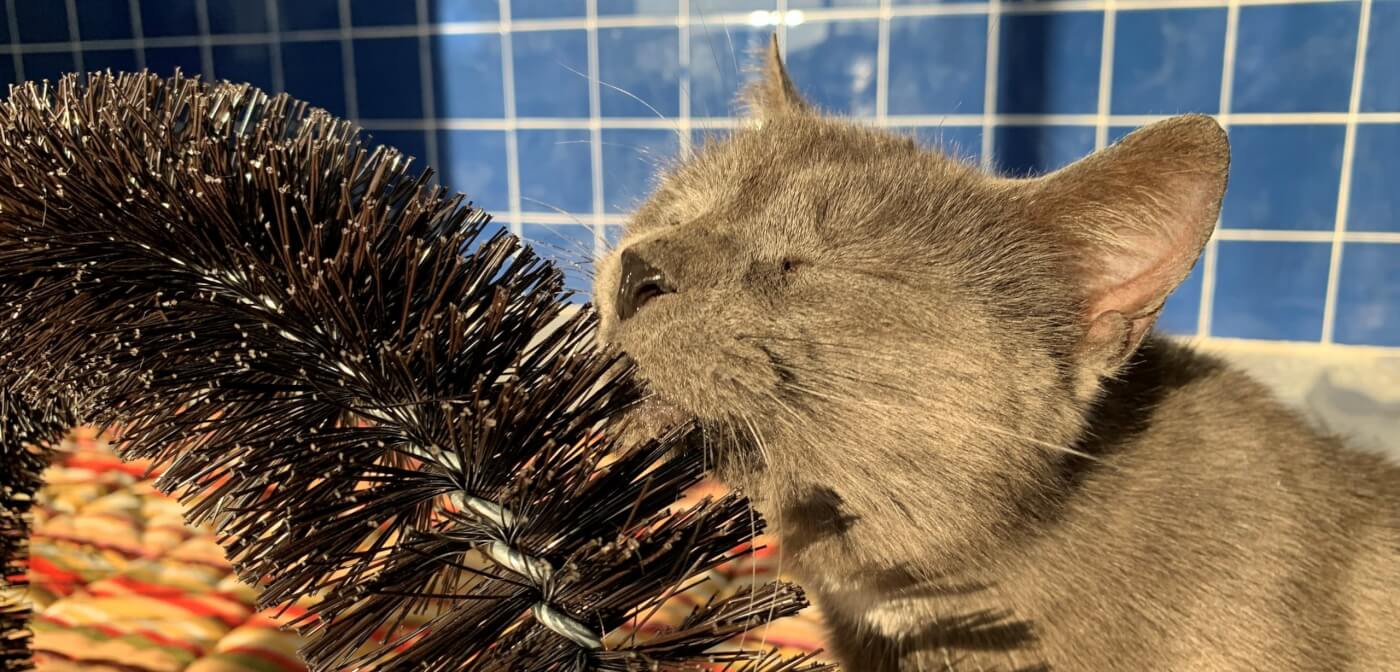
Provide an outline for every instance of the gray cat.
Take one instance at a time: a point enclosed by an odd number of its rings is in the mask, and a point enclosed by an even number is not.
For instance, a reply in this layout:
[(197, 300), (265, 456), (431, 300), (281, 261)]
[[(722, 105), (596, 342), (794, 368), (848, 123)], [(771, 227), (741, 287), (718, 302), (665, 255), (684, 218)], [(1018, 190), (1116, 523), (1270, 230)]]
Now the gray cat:
[(810, 592), (830, 627), (830, 646), (851, 672), (933, 670), (1400, 670), (1400, 470), (1310, 428), (1253, 381), (1216, 360), (1154, 336), (1151, 328), (1168, 294), (1186, 277), (1211, 234), (1225, 190), (1229, 153), (1225, 132), (1207, 116), (1183, 116), (1156, 123), (1067, 168), (1032, 180), (990, 176), (899, 136), (820, 115), (798, 96), (772, 47), (763, 74), (746, 95), (759, 122), (673, 168), (635, 214), (618, 249), (599, 263), (596, 302), (603, 317), (602, 338), (630, 355), (655, 396), (652, 421), (697, 418), (721, 479), (751, 494), (779, 536), (785, 564)]

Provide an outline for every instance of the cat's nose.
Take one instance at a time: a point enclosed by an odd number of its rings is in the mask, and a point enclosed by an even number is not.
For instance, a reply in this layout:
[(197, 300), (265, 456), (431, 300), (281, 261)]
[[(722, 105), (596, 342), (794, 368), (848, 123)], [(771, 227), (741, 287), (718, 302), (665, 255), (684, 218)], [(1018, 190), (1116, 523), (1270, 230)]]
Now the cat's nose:
[(644, 260), (641, 255), (630, 249), (625, 249), (620, 256), (621, 276), (616, 297), (616, 308), (619, 320), (626, 320), (630, 318), (648, 302), (657, 297), (674, 291), (662, 272)]

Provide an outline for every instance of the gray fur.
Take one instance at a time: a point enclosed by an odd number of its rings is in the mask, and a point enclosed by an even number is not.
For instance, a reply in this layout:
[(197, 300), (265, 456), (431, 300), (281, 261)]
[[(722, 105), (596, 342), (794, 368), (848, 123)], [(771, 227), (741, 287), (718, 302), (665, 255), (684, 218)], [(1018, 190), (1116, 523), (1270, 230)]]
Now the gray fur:
[(1400, 670), (1400, 471), (1304, 424), (1258, 384), (1220, 362), (1149, 334), (1161, 302), (1191, 268), (1215, 224), (1229, 161), (1225, 135), (1210, 118), (1187, 116), (1163, 122), (1058, 173), (1023, 181), (990, 176), (896, 135), (821, 116), (800, 100), (774, 52), (750, 95), (760, 127), (739, 131), (674, 168), (633, 218), (619, 249), (632, 249), (665, 274), (677, 291), (654, 299), (626, 322), (613, 314), (619, 274), (616, 253), (600, 261), (596, 291), (604, 340), (627, 351), (656, 396), (656, 418), (697, 417), (721, 478), (752, 495), (780, 537), (785, 564), (810, 591), (831, 627), (831, 644), (847, 670)]

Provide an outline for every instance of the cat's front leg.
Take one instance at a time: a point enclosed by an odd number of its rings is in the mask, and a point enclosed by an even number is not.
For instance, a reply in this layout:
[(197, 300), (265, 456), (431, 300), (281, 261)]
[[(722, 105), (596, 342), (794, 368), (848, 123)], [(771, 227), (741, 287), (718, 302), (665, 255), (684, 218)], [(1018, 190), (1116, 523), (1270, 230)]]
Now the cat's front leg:
[(822, 615), (827, 628), (827, 644), (833, 655), (840, 663), (842, 672), (901, 672), (898, 643), (876, 632), (860, 618), (848, 618), (837, 612), (823, 610)]

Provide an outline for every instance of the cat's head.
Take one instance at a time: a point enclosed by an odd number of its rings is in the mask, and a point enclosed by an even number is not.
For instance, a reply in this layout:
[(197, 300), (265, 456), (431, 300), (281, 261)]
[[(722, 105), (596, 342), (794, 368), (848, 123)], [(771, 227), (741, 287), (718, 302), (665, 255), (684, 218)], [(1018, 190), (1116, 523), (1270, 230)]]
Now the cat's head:
[[(1103, 379), (1117, 372), (1147, 334), (1170, 291), (1186, 277), (1214, 227), (1226, 182), (1228, 147), (1224, 131), (1206, 116), (1179, 117), (1144, 128), (1115, 145), (1054, 173), (1024, 180), (996, 177), (892, 133), (820, 115), (789, 82), (775, 46), (770, 46), (762, 74), (746, 93), (756, 123), (712, 143), (668, 172), (632, 218), (620, 244), (599, 264), (595, 291), (603, 340), (627, 352), (656, 396), (719, 433), (759, 434), (771, 466), (792, 470), (836, 468), (862, 461), (889, 470), (934, 439), (949, 470), (1004, 472), (1009, 452), (1035, 452), (1027, 468), (1054, 451), (1026, 451), (1025, 441), (1062, 445), (1072, 440)], [(824, 454), (829, 442), (841, 443), (842, 458)]]

